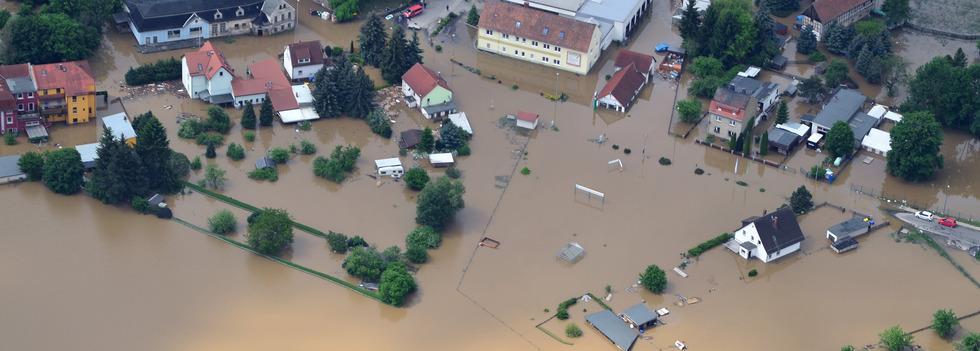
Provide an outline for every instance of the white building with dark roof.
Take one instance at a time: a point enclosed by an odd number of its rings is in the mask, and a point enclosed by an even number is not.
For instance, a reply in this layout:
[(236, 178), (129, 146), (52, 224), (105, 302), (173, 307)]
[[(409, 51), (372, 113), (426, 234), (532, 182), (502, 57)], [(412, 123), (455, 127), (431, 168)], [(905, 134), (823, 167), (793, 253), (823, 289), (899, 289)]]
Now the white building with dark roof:
[(805, 238), (794, 213), (789, 207), (783, 207), (771, 213), (743, 221), (743, 227), (735, 232), (733, 239), (738, 248), (738, 254), (746, 259), (756, 258), (767, 263), (775, 260), (800, 250), (801, 244)]

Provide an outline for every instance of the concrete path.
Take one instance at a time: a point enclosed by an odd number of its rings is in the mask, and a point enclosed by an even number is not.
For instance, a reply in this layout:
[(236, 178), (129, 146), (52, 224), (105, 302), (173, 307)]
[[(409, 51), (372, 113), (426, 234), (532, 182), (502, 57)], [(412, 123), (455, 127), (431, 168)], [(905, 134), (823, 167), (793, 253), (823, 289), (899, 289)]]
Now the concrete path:
[(896, 217), (920, 230), (945, 238), (959, 242), (960, 246), (965, 249), (977, 246), (980, 246), (980, 230), (968, 225), (960, 224), (955, 228), (950, 228), (939, 224), (935, 221), (928, 221), (915, 217), (913, 213), (903, 212), (895, 213)]
[(479, 10), (483, 8), (483, 0), (427, 0), (425, 9), (422, 14), (408, 20), (407, 25), (410, 28), (427, 29), (431, 32), (437, 26), (438, 20), (447, 16), (449, 12), (455, 12), (460, 16), (460, 20), (464, 21), (471, 6), (475, 4)]

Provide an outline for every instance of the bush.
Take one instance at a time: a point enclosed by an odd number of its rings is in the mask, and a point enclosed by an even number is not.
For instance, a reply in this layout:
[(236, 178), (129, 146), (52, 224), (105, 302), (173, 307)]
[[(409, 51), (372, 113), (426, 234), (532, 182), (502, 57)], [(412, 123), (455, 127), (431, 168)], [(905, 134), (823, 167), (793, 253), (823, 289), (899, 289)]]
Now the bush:
[(317, 151), (316, 145), (311, 142), (306, 140), (302, 140), (300, 143), (300, 153), (304, 155), (311, 155), (316, 153)]
[(223, 145), (224, 138), (221, 134), (213, 133), (201, 133), (196, 136), (196, 142), (198, 145), (211, 146), (218, 146)]
[(441, 45), (437, 45), (434, 47), (436, 52), (442, 52), (442, 48), (443, 49)]
[(36, 151), (28, 151), (22, 155), (18, 161), (18, 166), (27, 176), (30, 181), (37, 181), (42, 179), (45, 160), (44, 159), (44, 155)]
[(694, 171), (695, 174), (697, 175), (701, 175), (705, 173), (705, 171), (704, 170), (700, 168), (696, 168)]
[(177, 80), (181, 79), (181, 62), (172, 57), (171, 58), (159, 60), (157, 62), (139, 66), (135, 68), (130, 68), (125, 75), (125, 81), (127, 85), (134, 86), (173, 80)]
[(7, 131), (9, 132), (5, 133), (4, 134), (4, 141), (6, 145), (10, 146), (15, 145), (18, 143), (16, 139), (16, 133)]
[(293, 223), (289, 215), (285, 210), (277, 209), (269, 209), (267, 208), (260, 211), (248, 228), (248, 233), (247, 240), (248, 244), (258, 252), (269, 255), (278, 253), (292, 243), (293, 239)]
[(367, 117), (367, 122), (373, 133), (374, 133), (387, 139), (391, 137), (392, 133), (392, 130), (390, 122), (383, 110), (377, 109), (370, 112)]
[(206, 149), (205, 156), (206, 158), (213, 159), (216, 157), (216, 151), (214, 145), (209, 144)]
[(144, 198), (140, 196), (134, 196), (131, 201), (131, 205), (133, 209), (142, 214), (146, 214), (150, 212), (151, 207), (148, 201)]
[(699, 256), (703, 253), (715, 247), (723, 244), (729, 240), (734, 236), (729, 233), (724, 233), (718, 236), (700, 244), (686, 252), (689, 257), (695, 257)]
[(575, 338), (580, 337), (583, 333), (581, 329), (575, 324), (574, 323), (566, 326), (565, 331), (566, 336), (573, 338)]
[(932, 328), (941, 338), (948, 338), (954, 335), (959, 324), (959, 321), (953, 311), (948, 309), (945, 310), (941, 309), (935, 312), (933, 316)]
[(428, 183), (430, 179), (428, 174), (423, 168), (419, 167), (414, 167), (406, 171), (403, 178), (407, 186), (411, 189), (416, 191), (420, 191)]
[(809, 54), (809, 60), (814, 63), (826, 61), (826, 56), (822, 53), (818, 51), (812, 52), (814, 53)]
[(569, 318), (569, 314), (567, 310), (568, 309), (559, 309), (556, 313), (556, 318), (560, 320), (566, 320)]
[(208, 219), (209, 229), (216, 234), (225, 234), (233, 232), (236, 230), (237, 223), (233, 214), (227, 210), (221, 210)]
[(661, 165), (667, 166), (672, 164), (672, 161), (669, 159), (665, 157), (661, 157), (658, 161)]
[(245, 158), (245, 151), (243, 147), (235, 143), (232, 143), (228, 145), (226, 152), (226, 156), (235, 161), (239, 161)]
[(662, 269), (655, 265), (648, 266), (644, 272), (640, 274), (640, 281), (643, 286), (650, 291), (656, 294), (660, 294), (665, 290), (667, 282), (666, 274)]
[(416, 223), (422, 225), (426, 225), (437, 231), (442, 231), (453, 219), (456, 212), (464, 207), (465, 203), (462, 197), (465, 192), (465, 188), (462, 183), (456, 180), (452, 180), (447, 177), (441, 177), (433, 181), (430, 181), (420, 193), (417, 199), (416, 218)]
[(521, 174), (526, 176), (531, 174), (531, 170), (527, 167), (523, 167), (520, 171)]
[(312, 128), (312, 123), (308, 121), (303, 121), (298, 124), (298, 129), (299, 129), (303, 131), (310, 131)]
[(753, 269), (749, 271), (748, 274), (749, 277), (754, 277), (758, 275), (758, 273), (756, 269)]
[(628, 154), (627, 155), (631, 154), (631, 149), (629, 148), (624, 148), (623, 150), (624, 154)]
[(428, 254), (426, 248), (418, 245), (410, 246), (407, 247), (405, 255), (408, 261), (415, 264), (419, 264), (427, 262), (428, 258)]
[(813, 208), (812, 195), (804, 186), (801, 186), (792, 193), (790, 200), (790, 204), (793, 210), (797, 214), (803, 214), (807, 212)]
[(197, 156), (191, 161), (190, 165), (190, 169), (195, 170), (200, 170), (202, 167), (202, 163), (199, 156)]
[(677, 103), (677, 109), (680, 116), (681, 121), (690, 124), (695, 122), (701, 117), (702, 113), (702, 106), (700, 101), (696, 99), (690, 98), (681, 101)]
[(406, 247), (417, 246), (427, 248), (437, 248), (441, 243), (441, 235), (429, 226), (420, 226), (411, 231), (406, 237)]
[(331, 154), (330, 158), (318, 157), (314, 160), (313, 167), (313, 171), (315, 175), (338, 183), (343, 181), (346, 177), (348, 173), (352, 171), (360, 154), (360, 149), (353, 146), (343, 147), (337, 146)]
[(229, 131), (232, 125), (230, 118), (223, 108), (216, 106), (211, 106), (208, 110), (208, 118), (205, 124), (207, 130), (210, 131), (222, 134), (227, 134)]
[(348, 239), (346, 235), (330, 231), (326, 236), (326, 240), (331, 249), (332, 252), (343, 254), (347, 252), (348, 247), (347, 243)]
[(383, 301), (394, 306), (401, 306), (408, 295), (415, 291), (417, 286), (415, 280), (407, 271), (406, 267), (401, 263), (393, 263), (387, 267), (381, 277), (381, 281), (379, 285), (379, 291)]
[(457, 179), (461, 177), (461, 172), (454, 166), (450, 166), (450, 167), (446, 169), (446, 176), (447, 176), (453, 179)]
[(902, 351), (911, 346), (913, 338), (912, 335), (908, 334), (900, 327), (896, 325), (887, 329), (880, 334), (880, 343), (889, 351)]
[(464, 144), (457, 149), (457, 152), (458, 156), (467, 156), (471, 155), (471, 150), (468, 144), (469, 143), (465, 144)]
[(289, 161), (290, 155), (289, 151), (285, 149), (281, 148), (273, 148), (269, 153), (269, 158), (277, 164), (283, 164)]
[(372, 248), (366, 247), (355, 247), (344, 261), (342, 265), (350, 275), (369, 281), (378, 281), (385, 268), (385, 263), (380, 253)]
[(244, 139), (248, 142), (254, 142), (256, 137), (255, 132), (253, 131), (245, 131), (243, 135)]
[(278, 179), (278, 170), (274, 167), (269, 168), (256, 169), (249, 172), (248, 175), (249, 178), (255, 180), (263, 180), (272, 182), (276, 182)]
[(196, 119), (187, 119), (180, 123), (180, 126), (178, 132), (178, 136), (182, 138), (190, 139), (196, 138), (199, 134), (203, 132), (205, 128), (201, 122)]
[(355, 236), (348, 239), (347, 244), (349, 248), (362, 247), (367, 247), (369, 246), (365, 239), (361, 236), (355, 235)]

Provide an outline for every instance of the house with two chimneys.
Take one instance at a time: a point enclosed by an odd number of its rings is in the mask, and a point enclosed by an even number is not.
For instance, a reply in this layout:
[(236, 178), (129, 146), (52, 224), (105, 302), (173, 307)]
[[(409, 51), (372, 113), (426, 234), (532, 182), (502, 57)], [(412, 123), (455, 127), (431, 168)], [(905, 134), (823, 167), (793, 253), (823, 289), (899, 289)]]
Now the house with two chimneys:
[(648, 83), (655, 66), (656, 59), (652, 56), (624, 49), (618, 53), (615, 62), (615, 72), (605, 85), (595, 96), (597, 106), (613, 109), (619, 112), (625, 112), (632, 104), (639, 95), (644, 86)]
[(458, 111), (453, 99), (453, 93), (448, 84), (439, 74), (420, 63), (417, 63), (402, 75), (402, 90), (409, 107), (418, 107), (427, 119), (440, 119)]

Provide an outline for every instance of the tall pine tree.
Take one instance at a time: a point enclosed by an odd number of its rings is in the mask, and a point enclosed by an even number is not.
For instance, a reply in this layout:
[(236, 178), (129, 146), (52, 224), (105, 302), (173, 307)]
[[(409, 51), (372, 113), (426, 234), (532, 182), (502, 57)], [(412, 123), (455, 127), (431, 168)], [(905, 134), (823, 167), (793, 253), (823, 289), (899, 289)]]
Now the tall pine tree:
[(380, 68), (384, 79), (388, 82), (394, 84), (400, 81), (402, 76), (411, 66), (405, 66), (405, 63), (413, 59), (406, 56), (410, 49), (406, 40), (404, 30), (399, 26), (395, 26), (387, 45), (383, 53), (382, 62)]
[(377, 15), (372, 14), (360, 29), (359, 40), (361, 54), (365, 62), (370, 65), (378, 67), (382, 64), (382, 56), (387, 40), (383, 22)]
[(322, 69), (315, 75), (314, 107), (318, 115), (325, 118), (336, 117), (342, 113), (342, 107), (338, 95), (338, 87), (335, 78), (337, 69), (326, 70)]
[(177, 175), (171, 166), (172, 151), (169, 146), (169, 142), (165, 128), (156, 117), (149, 113), (140, 116), (144, 121), (137, 137), (135, 151), (143, 165), (149, 188), (168, 193), (176, 192), (182, 188)]
[(841, 55), (846, 54), (851, 41), (851, 38), (853, 34), (853, 30), (850, 28), (841, 26), (833, 22), (827, 29), (824, 40), (823, 41), (827, 50), (833, 53)]
[(111, 129), (107, 127), (104, 129), (97, 152), (98, 158), (95, 163), (90, 180), (86, 184), (85, 189), (92, 197), (101, 201), (107, 204), (116, 204), (126, 199), (128, 194), (128, 189), (126, 189), (126, 185), (119, 176), (120, 173), (117, 159), (124, 146), (114, 138), (111, 133)]
[(266, 98), (263, 102), (261, 106), (260, 111), (259, 121), (261, 126), (265, 127), (272, 126), (273, 121), (274, 117), (274, 112), (272, 104), (270, 99)]
[(241, 120), (241, 123), (243, 128), (251, 130), (256, 128), (256, 117), (254, 107), (250, 101), (246, 101), (244, 109)]
[(422, 55), (423, 51), (421, 47), (418, 35), (418, 32), (413, 32), (413, 36), (409, 46), (408, 50), (405, 55), (410, 59), (405, 63), (403, 67), (406, 71), (417, 63), (423, 63), (423, 57)]
[(701, 23), (700, 14), (698, 10), (695, 6), (697, 0), (688, 0), (686, 6), (683, 11), (679, 27), (680, 27), (680, 34), (686, 47), (690, 48), (691, 46), (696, 45), (699, 27)]
[(351, 89), (349, 110), (345, 113), (351, 117), (364, 118), (374, 109), (374, 96), (375, 94), (373, 81), (367, 76), (362, 67), (358, 67), (353, 80), (353, 84)]

